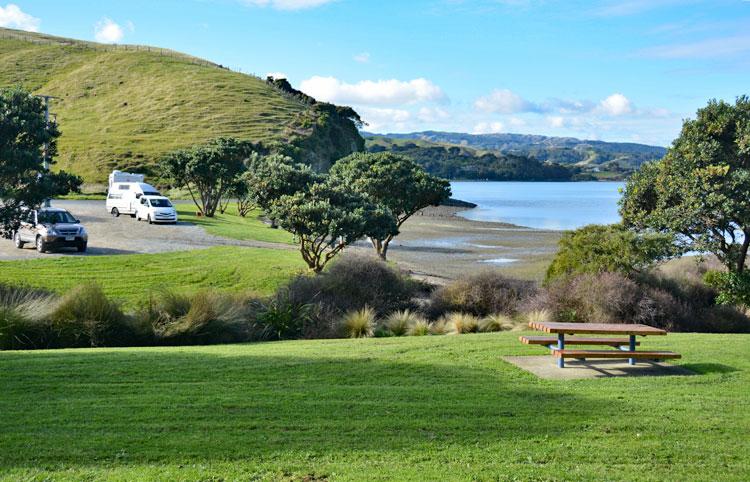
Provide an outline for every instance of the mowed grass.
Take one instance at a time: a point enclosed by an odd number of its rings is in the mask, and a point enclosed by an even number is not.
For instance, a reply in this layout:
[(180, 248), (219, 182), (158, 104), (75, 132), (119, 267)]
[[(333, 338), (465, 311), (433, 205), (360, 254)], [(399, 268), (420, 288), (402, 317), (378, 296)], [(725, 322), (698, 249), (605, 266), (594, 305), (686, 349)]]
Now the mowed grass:
[(197, 208), (193, 203), (175, 204), (181, 221), (189, 222), (202, 227), (210, 234), (238, 240), (250, 240), (275, 243), (293, 244), (293, 238), (291, 234), (281, 229), (272, 229), (261, 220), (261, 210), (254, 210), (245, 217), (238, 216), (235, 203), (230, 204), (224, 215), (217, 212), (213, 218), (200, 217), (196, 216)]
[(671, 348), (685, 355), (679, 363), (699, 374), (690, 376), (610, 378), (567, 381), (543, 381), (501, 360), (501, 355), (542, 354), (544, 349), (520, 345), (515, 332), (495, 334), (352, 340), (302, 341), (204, 347), (71, 350), (0, 353), (0, 475), (9, 480), (383, 480), (748, 480), (750, 476), (750, 359), (747, 348), (750, 336), (676, 334), (644, 342), (643, 348)]
[(95, 282), (101, 285), (107, 295), (123, 301), (127, 306), (132, 307), (147, 299), (150, 294), (158, 290), (166, 289), (187, 293), (209, 288), (266, 295), (271, 293), (296, 273), (303, 271), (303, 263), (297, 251), (238, 247), (215, 247), (207, 249), (150, 254), (67, 257), (0, 262), (0, 281), (15, 284), (20, 283), (62, 292), (82, 283)]

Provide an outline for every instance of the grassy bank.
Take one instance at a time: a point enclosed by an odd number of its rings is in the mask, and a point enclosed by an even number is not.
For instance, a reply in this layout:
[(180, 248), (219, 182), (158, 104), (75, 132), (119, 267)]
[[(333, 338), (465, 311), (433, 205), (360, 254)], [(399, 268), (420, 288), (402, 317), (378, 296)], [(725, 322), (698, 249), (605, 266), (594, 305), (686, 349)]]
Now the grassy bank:
[(55, 258), (0, 262), (0, 282), (21, 283), (62, 292), (82, 283), (92, 281), (101, 285), (107, 295), (117, 298), (132, 306), (149, 295), (152, 291), (166, 288), (181, 292), (193, 292), (203, 288), (216, 288), (233, 291), (247, 291), (265, 295), (271, 293), (293, 274), (303, 270), (303, 264), (297, 251), (236, 247), (217, 247), (200, 250), (152, 254), (119, 255)]
[(280, 229), (272, 229), (260, 219), (261, 210), (254, 210), (245, 217), (238, 216), (235, 204), (231, 204), (224, 215), (218, 213), (212, 218), (200, 217), (196, 216), (197, 208), (192, 204), (181, 203), (175, 205), (181, 221), (189, 222), (202, 227), (211, 234), (232, 239), (292, 244), (293, 240), (291, 234)]
[(644, 342), (643, 348), (671, 348), (684, 354), (683, 364), (698, 376), (595, 379), (560, 382), (540, 380), (500, 360), (502, 354), (541, 354), (544, 350), (521, 345), (513, 333), (481, 335), (291, 342), (205, 347), (73, 350), (0, 353), (0, 414), (0, 474), (7, 479), (133, 479), (328, 480), (486, 480), (490, 479), (663, 480), (746, 480), (750, 475), (750, 417), (747, 336), (713, 335), (674, 335)]

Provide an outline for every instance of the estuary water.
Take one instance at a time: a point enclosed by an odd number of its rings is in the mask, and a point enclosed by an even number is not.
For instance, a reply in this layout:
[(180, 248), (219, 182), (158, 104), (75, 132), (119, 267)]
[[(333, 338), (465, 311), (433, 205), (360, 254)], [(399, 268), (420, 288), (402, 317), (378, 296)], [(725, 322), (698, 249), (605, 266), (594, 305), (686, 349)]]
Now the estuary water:
[(606, 224), (619, 222), (618, 203), (621, 195), (619, 190), (624, 186), (624, 182), (492, 182), (458, 181), (451, 183), (454, 198), (474, 203), (479, 207), (459, 213), (464, 217), (471, 220), (502, 222), (531, 228), (551, 230), (564, 230), (573, 229), (590, 224)]

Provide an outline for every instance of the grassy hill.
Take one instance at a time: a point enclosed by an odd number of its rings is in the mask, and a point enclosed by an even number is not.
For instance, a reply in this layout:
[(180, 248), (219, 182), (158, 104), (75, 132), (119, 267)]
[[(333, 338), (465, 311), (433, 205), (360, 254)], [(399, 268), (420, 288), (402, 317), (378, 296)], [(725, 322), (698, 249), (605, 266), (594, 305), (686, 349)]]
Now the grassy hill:
[[(362, 142), (352, 122), (320, 111), (308, 102), (283, 92), (259, 78), (231, 71), (213, 63), (168, 50), (139, 46), (110, 46), (0, 28), (0, 86), (21, 86), (36, 93), (55, 96), (52, 109), (63, 134), (59, 141), (58, 167), (84, 176), (87, 182), (102, 182), (113, 168), (125, 170), (146, 170), (165, 152), (220, 136), (230, 136), (266, 143), (281, 142), (306, 147), (302, 161), (324, 167), (331, 160), (355, 150)], [(331, 131), (345, 138), (341, 146), (331, 141)]]
[(750, 427), (748, 335), (675, 334), (644, 339), (643, 349), (674, 349), (685, 356), (677, 362), (697, 374), (693, 376), (603, 378), (559, 381), (539, 379), (501, 360), (502, 355), (542, 355), (547, 349), (519, 344), (516, 333), (347, 340), (317, 340), (200, 347), (103, 349), (0, 352), (0, 480), (278, 480), (282, 481), (441, 480), (713, 480), (748, 480), (750, 476)]

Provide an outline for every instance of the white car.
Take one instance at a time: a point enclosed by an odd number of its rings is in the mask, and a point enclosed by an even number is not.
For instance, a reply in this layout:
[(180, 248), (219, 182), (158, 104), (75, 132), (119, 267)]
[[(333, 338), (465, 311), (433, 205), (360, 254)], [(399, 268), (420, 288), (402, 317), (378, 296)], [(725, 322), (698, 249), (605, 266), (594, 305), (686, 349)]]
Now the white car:
[(135, 215), (136, 220), (147, 220), (149, 224), (158, 223), (177, 223), (178, 218), (176, 210), (168, 198), (163, 196), (143, 195), (140, 196)]

